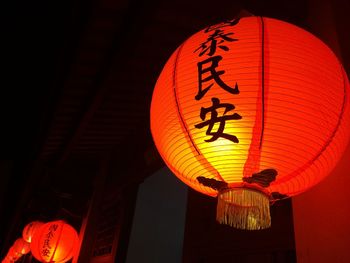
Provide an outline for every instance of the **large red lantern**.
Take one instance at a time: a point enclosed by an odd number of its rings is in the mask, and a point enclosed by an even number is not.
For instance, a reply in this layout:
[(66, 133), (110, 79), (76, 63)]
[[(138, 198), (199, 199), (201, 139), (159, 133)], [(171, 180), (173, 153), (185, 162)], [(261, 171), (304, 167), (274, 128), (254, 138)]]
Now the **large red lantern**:
[(22, 234), (23, 239), (31, 244), (32, 238), (38, 228), (44, 224), (43, 222), (39, 221), (34, 221), (32, 222), (31, 222), (24, 227)]
[(192, 36), (179, 47), (167, 62), (156, 84), (151, 105), (151, 130), (156, 145), (163, 159), (176, 176), (192, 188), (204, 194), (218, 197), (217, 221), (242, 229), (262, 229), (270, 226), (269, 202), (293, 196), (306, 190), (318, 183), (331, 171), (347, 145), (350, 127), (349, 84), (345, 71), (332, 51), (316, 37), (302, 29), (288, 23), (273, 19), (260, 17), (248, 17), (229, 21), (208, 27)]
[(72, 226), (61, 220), (46, 223), (39, 228), (34, 236), (32, 241), (30, 245), (31, 250), (34, 257), (41, 262), (48, 262), (63, 263), (69, 261), (75, 254), (77, 250), (78, 242), (78, 235), (75, 229)]
[(18, 238), (15, 242), (13, 246), (14, 251), (18, 253), (23, 255), (29, 253), (30, 251), (30, 243), (29, 243), (22, 238)]

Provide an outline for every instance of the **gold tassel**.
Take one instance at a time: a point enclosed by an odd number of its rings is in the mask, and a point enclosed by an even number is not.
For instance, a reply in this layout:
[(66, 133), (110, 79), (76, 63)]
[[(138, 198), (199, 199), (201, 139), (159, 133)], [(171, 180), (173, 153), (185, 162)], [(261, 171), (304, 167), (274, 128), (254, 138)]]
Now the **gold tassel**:
[(250, 230), (258, 230), (267, 228), (271, 226), (270, 210), (269, 197), (265, 194), (256, 190), (245, 188), (231, 188), (219, 193), (218, 195), (217, 214), (216, 218), (219, 223), (229, 225), (236, 228)]

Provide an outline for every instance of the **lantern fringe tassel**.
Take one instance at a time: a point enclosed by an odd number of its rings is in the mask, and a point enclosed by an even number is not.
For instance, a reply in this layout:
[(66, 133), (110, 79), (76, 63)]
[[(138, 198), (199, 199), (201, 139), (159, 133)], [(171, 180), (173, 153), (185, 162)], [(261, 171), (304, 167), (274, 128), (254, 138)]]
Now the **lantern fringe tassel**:
[(227, 189), (218, 194), (217, 214), (216, 217), (217, 221), (222, 224), (226, 224), (238, 229), (255, 230), (268, 228), (271, 226), (270, 207), (269, 197), (265, 194), (256, 190), (253, 190), (245, 188), (235, 188), (231, 189)]

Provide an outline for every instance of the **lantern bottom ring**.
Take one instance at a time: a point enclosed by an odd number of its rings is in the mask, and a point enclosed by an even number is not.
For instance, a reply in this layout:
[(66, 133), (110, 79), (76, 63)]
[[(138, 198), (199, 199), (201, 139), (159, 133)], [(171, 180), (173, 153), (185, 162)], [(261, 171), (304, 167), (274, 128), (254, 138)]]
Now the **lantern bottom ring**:
[(239, 229), (256, 230), (268, 228), (271, 226), (270, 207), (270, 201), (268, 196), (262, 192), (247, 188), (233, 188), (231, 189), (226, 189), (218, 194), (217, 214), (216, 217), (217, 221), (222, 224), (226, 224)]

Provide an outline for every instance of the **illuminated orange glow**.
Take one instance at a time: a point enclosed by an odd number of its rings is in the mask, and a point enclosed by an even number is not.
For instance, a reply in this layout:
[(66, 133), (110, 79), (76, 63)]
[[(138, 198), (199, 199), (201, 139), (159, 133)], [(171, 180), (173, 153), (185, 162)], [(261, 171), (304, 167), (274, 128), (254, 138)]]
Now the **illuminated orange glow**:
[(12, 260), (7, 256), (0, 262), (5, 263), (10, 263), (14, 261), (10, 261)]
[(9, 260), (9, 262), (14, 262), (18, 260), (22, 255), (23, 254), (21, 254), (16, 251), (15, 251), (14, 247), (11, 247), (8, 252), (7, 255), (4, 260)]
[(31, 244), (32, 238), (38, 228), (44, 224), (43, 222), (39, 221), (34, 221), (32, 222), (31, 222), (24, 227), (22, 234), (23, 239)]
[(47, 223), (41, 226), (36, 232), (30, 245), (31, 250), (34, 257), (41, 262), (50, 262), (63, 263), (69, 261), (75, 254), (77, 250), (78, 242), (78, 235), (76, 231), (73, 227), (61, 220), (60, 220)]
[(22, 238), (18, 238), (15, 242), (13, 246), (15, 252), (19, 253), (23, 255), (29, 253), (30, 251), (30, 243), (29, 243)]
[[(206, 195), (217, 196), (219, 190), (198, 182), (198, 176), (227, 183), (228, 187), (238, 187), (259, 189), (274, 199), (272, 193), (279, 193), (281, 197), (292, 196), (302, 192), (315, 185), (327, 176), (341, 156), (348, 142), (350, 126), (349, 83), (343, 68), (334, 54), (322, 41), (306, 31), (288, 23), (268, 18), (249, 17), (240, 19), (239, 23), (231, 27), (220, 28), (221, 24), (215, 25), (237, 41), (227, 41), (218, 38), (215, 56), (222, 56), (216, 69), (223, 72), (220, 76), (223, 82), (233, 88), (237, 82), (240, 94), (233, 94), (222, 88), (212, 77), (211, 72), (207, 71), (203, 75), (203, 89), (209, 87), (207, 92), (200, 100), (194, 99), (199, 92), (199, 63), (211, 57), (206, 54), (199, 56), (198, 50), (213, 32), (200, 31), (188, 39), (175, 51), (166, 64), (156, 84), (151, 105), (151, 131), (156, 146), (165, 162), (177, 177), (192, 188)], [(240, 115), (241, 119), (225, 121), (224, 133), (237, 136), (239, 143), (221, 137), (209, 143), (213, 135), (207, 135), (208, 128), (194, 127), (203, 121), (200, 116), (201, 109), (214, 105), (213, 98), (217, 98), (223, 103), (234, 105), (235, 109), (225, 113), (223, 109), (217, 111), (218, 117), (235, 113)], [(243, 180), (266, 169), (275, 169), (279, 174), (269, 186), (263, 187), (256, 183), (249, 183)], [(216, 123), (211, 131), (217, 131), (220, 125)], [(207, 113), (206, 120), (212, 117)]]
[(13, 263), (14, 261), (11, 257), (7, 256), (2, 260), (2, 263)]

